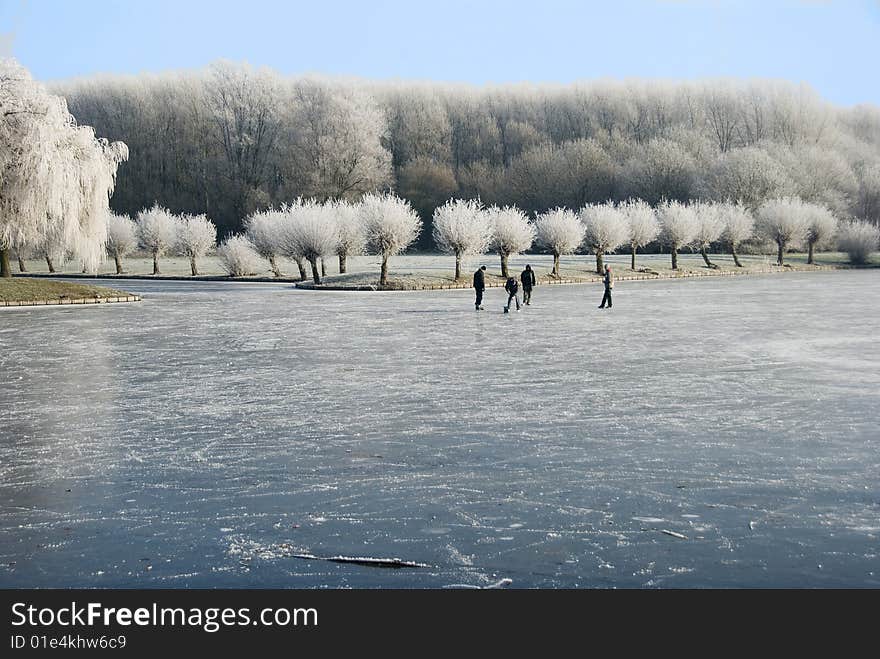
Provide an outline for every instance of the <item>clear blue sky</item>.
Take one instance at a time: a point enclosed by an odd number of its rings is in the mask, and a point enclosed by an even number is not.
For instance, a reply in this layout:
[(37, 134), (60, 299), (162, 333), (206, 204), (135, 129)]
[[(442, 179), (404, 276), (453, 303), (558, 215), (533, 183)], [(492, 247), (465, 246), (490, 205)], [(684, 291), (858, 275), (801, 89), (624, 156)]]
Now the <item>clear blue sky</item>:
[(479, 83), (522, 81), (570, 82), (577, 79), (643, 77), (682, 79), (726, 76), (776, 78), (809, 83), (828, 99), (843, 105), (869, 102), (880, 105), (880, 0), (796, 1), (624, 0), (600, 2), (565, 0), (450, 0), (425, 2), (397, 0), (311, 0), (307, 2), (274, 0), (0, 0), (0, 52), (12, 53), (40, 79), (51, 80), (103, 72), (130, 73), (201, 67), (219, 58), (269, 66), (284, 73), (313, 72), (379, 78), (409, 78)]

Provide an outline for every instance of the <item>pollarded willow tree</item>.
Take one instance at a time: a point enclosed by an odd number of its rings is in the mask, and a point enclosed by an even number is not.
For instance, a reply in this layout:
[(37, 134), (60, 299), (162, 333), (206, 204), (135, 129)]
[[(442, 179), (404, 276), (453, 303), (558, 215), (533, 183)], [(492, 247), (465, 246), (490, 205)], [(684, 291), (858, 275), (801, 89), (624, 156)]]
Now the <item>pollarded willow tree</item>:
[(277, 258), (281, 251), (279, 243), (281, 233), (282, 215), (280, 211), (271, 209), (252, 213), (244, 220), (245, 235), (259, 255), (267, 260), (275, 277), (281, 277), (282, 273), (277, 263)]
[(718, 205), (712, 202), (694, 202), (692, 206), (696, 215), (697, 225), (694, 242), (699, 249), (702, 257), (707, 267), (713, 269), (717, 269), (718, 265), (711, 262), (708, 255), (708, 250), (711, 244), (719, 240), (725, 228), (723, 219)]
[(585, 236), (584, 240), (587, 245), (596, 256), (596, 271), (599, 275), (604, 273), (604, 267), (603, 258), (604, 254), (612, 252), (628, 240), (628, 229), (625, 216), (622, 211), (609, 201), (602, 204), (588, 204), (581, 208), (579, 215), (585, 229)]
[(492, 230), (492, 236), (491, 247), (500, 255), (502, 276), (506, 278), (510, 276), (508, 266), (509, 257), (525, 251), (531, 247), (535, 240), (536, 231), (534, 225), (529, 222), (525, 213), (515, 206), (508, 206), (502, 207), (492, 206), (486, 210)]
[(724, 227), (721, 238), (724, 243), (728, 246), (736, 266), (743, 267), (739, 259), (737, 250), (739, 245), (754, 236), (755, 226), (754, 217), (746, 206), (741, 203), (720, 202), (716, 205)]
[(463, 200), (451, 199), (435, 210), (433, 217), (433, 237), (441, 251), (455, 255), (455, 280), (461, 279), (461, 265), (463, 257), (481, 255), (486, 252), (492, 240), (492, 226), (489, 217), (478, 200)]
[(630, 199), (618, 206), (625, 219), (628, 236), (627, 240), (631, 250), (631, 269), (636, 270), (636, 257), (637, 249), (648, 244), (658, 237), (660, 228), (655, 211), (648, 203), (639, 199)]
[(0, 59), (0, 276), (11, 277), (8, 252), (12, 248), (39, 248), (48, 242), (59, 242), (81, 260), (88, 271), (96, 271), (103, 257), (106, 229), (105, 219), (110, 195), (114, 188), (118, 165), (129, 157), (126, 144), (98, 139), (90, 127), (77, 125), (62, 98), (49, 94), (43, 86), (33, 81), (27, 71), (13, 59)]
[(756, 227), (760, 234), (777, 244), (777, 265), (784, 266), (784, 253), (789, 246), (801, 244), (805, 239), (807, 231), (807, 218), (806, 203), (796, 198), (787, 197), (765, 201), (758, 209)]
[(362, 254), (366, 246), (366, 233), (356, 204), (343, 201), (329, 201), (326, 205), (335, 218), (338, 240), (336, 248), (336, 253), (338, 257), (340, 275), (347, 272), (347, 257)]
[(159, 258), (175, 245), (178, 225), (175, 215), (157, 204), (150, 208), (141, 210), (135, 219), (138, 229), (139, 242), (153, 257), (153, 275), (160, 275)]
[(862, 264), (866, 263), (870, 255), (877, 250), (880, 243), (880, 228), (868, 222), (862, 221), (841, 222), (838, 232), (838, 248), (847, 253), (851, 262), (855, 264)]
[(314, 283), (321, 284), (321, 272), (318, 261), (325, 256), (334, 253), (338, 242), (338, 238), (335, 217), (328, 207), (323, 206), (313, 199), (298, 199), (294, 202), (282, 208), (284, 215), (280, 243), (283, 253), (295, 258), (303, 259), (310, 264)]
[(216, 245), (217, 231), (215, 226), (204, 214), (194, 215), (184, 214), (177, 219), (177, 226), (175, 248), (178, 254), (189, 258), (191, 269), (191, 273), (194, 277), (199, 274), (197, 266), (197, 259), (202, 257)]
[(838, 224), (837, 219), (828, 208), (822, 205), (810, 203), (805, 206), (807, 227), (805, 238), (808, 248), (808, 264), (814, 264), (814, 250), (832, 243)]
[(678, 270), (678, 251), (694, 242), (699, 228), (699, 224), (694, 208), (689, 205), (676, 201), (666, 201), (658, 207), (661, 229), (660, 236), (661, 242), (670, 247), (671, 257), (671, 266), (673, 270)]
[(369, 248), (382, 257), (382, 261), (379, 285), (387, 286), (388, 264), (390, 257), (403, 251), (417, 239), (422, 227), (421, 220), (408, 201), (390, 193), (371, 193), (364, 196), (358, 207), (360, 217), (364, 227)]
[(584, 233), (584, 227), (574, 212), (568, 209), (559, 207), (539, 215), (536, 220), (537, 242), (542, 245), (553, 254), (553, 268), (551, 275), (555, 277), (560, 277), (559, 261), (560, 255), (573, 253), (583, 241)]
[(106, 217), (107, 227), (107, 233), (106, 252), (114, 259), (116, 274), (123, 274), (122, 259), (136, 248), (138, 243), (138, 233), (137, 226), (128, 215), (109, 212)]

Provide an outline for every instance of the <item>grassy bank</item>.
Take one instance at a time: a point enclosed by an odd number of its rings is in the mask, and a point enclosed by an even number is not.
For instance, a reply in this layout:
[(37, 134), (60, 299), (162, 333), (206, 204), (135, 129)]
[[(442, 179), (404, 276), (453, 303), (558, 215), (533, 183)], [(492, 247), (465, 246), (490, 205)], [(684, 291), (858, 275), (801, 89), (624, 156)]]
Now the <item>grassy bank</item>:
[(105, 287), (60, 281), (46, 278), (37, 279), (24, 277), (0, 278), (0, 303), (15, 302), (57, 301), (81, 299), (93, 300), (132, 296), (127, 292)]

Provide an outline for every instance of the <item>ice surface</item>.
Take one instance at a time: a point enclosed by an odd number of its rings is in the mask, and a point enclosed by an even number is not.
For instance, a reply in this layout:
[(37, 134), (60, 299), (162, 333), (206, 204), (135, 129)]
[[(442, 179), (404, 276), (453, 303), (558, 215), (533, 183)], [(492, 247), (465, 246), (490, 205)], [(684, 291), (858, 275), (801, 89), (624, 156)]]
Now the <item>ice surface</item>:
[[(532, 305), (519, 314), (502, 315), (503, 291), (489, 289), (483, 313), (473, 312), (471, 291), (424, 293), (321, 293), (293, 290), (290, 285), (136, 281), (125, 284), (143, 303), (82, 308), (23, 308), (0, 313), (0, 358), (5, 385), (0, 392), (0, 586), (195, 587), (405, 587), (492, 586), (510, 578), (513, 587), (880, 586), (880, 435), (877, 418), (880, 401), (880, 277), (876, 271), (853, 271), (759, 277), (618, 283), (613, 310), (597, 311), (602, 286), (538, 286)], [(388, 570), (361, 564), (295, 559), (293, 555), (400, 559), (430, 567)]]

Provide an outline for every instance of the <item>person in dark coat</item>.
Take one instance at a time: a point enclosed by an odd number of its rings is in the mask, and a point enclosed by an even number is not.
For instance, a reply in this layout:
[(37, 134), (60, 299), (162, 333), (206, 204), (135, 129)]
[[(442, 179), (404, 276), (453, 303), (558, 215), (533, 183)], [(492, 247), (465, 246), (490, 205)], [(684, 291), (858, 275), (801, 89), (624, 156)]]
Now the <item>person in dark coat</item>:
[(520, 274), (520, 279), (522, 283), (524, 304), (530, 306), (530, 302), (532, 289), (536, 284), (536, 276), (530, 265), (526, 264), (524, 271)]
[(604, 294), (601, 305), (599, 307), (600, 309), (604, 309), (607, 301), (608, 308), (612, 308), (612, 292), (614, 280), (610, 265), (606, 265), (605, 269), (605, 273), (603, 277), (604, 290)]
[(505, 289), (508, 293), (509, 297), (508, 298), (507, 304), (504, 308), (504, 312), (508, 313), (512, 301), (515, 300), (517, 311), (519, 311), (521, 307), (519, 295), (519, 285), (514, 277), (509, 277), (505, 285)]
[(476, 292), (475, 306), (477, 311), (483, 310), (482, 301), (483, 295), (485, 288), (485, 276), (486, 266), (482, 265), (473, 275), (473, 287)]

